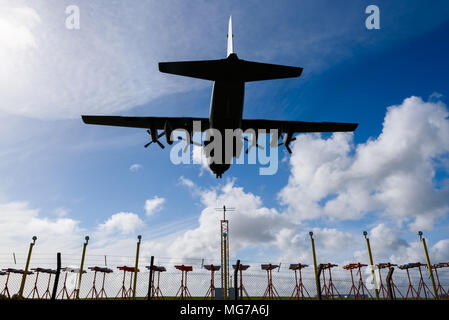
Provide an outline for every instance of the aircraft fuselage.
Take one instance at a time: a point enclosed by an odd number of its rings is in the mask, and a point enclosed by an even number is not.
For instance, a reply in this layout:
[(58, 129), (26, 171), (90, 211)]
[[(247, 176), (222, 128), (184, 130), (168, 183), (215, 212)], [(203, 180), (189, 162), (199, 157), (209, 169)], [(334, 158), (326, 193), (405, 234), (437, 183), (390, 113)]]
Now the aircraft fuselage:
[[(221, 137), (226, 138), (225, 131), (227, 129), (236, 129), (241, 128), (243, 112), (245, 84), (243, 81), (214, 81), (211, 99), (209, 120), (210, 128), (220, 131)], [(239, 156), (241, 149), (237, 152), (233, 153), (231, 158), (226, 158), (224, 141), (221, 142), (223, 147), (222, 152), (223, 158), (221, 163), (210, 162), (209, 167), (217, 176), (221, 176), (230, 166), (230, 161), (235, 156)]]

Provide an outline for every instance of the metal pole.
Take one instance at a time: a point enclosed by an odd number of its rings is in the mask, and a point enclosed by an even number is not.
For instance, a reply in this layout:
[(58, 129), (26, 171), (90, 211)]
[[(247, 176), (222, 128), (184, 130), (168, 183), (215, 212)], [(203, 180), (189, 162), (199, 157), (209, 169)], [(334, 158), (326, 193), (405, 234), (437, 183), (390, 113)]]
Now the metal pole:
[(316, 281), (317, 297), (320, 301), (321, 299), (321, 293), (320, 282), (318, 272), (316, 256), (314, 240), (312, 231), (310, 231), (309, 234), (311, 241), (312, 250), (314, 267), (315, 279)]
[(392, 277), (394, 270), (394, 268), (392, 267), (390, 267), (386, 279), (388, 291), (388, 297), (390, 300), (394, 300), (394, 295), (392, 285)]
[(133, 292), (133, 299), (135, 299), (136, 293), (136, 289), (138, 270), (139, 253), (141, 241), (142, 236), (140, 235), (138, 235), (138, 239), (136, 253), (136, 258), (134, 271), (134, 275)]
[(377, 282), (375, 274), (374, 265), (372, 255), (369, 238), (367, 236), (368, 233), (365, 231), (364, 230), (363, 234), (366, 240), (366, 241), (368, 252), (370, 263), (371, 271), (373, 279), (374, 288), (375, 290), (376, 300), (379, 300), (379, 292), (377, 284)]
[(426, 260), (430, 276), (433, 288), (434, 293), (435, 295), (435, 299), (438, 300), (439, 299), (437, 290), (433, 274), (432, 266), (430, 260), (430, 259), (427, 248), (425, 238), (422, 237), (423, 234), (422, 231), (419, 231), (418, 233), (419, 237), (422, 242), (426, 258)]
[(317, 294), (317, 298), (318, 300), (322, 300), (321, 290), (320, 279), (321, 274), (323, 266), (321, 263), (318, 267), (317, 272), (316, 280)]
[(152, 300), (151, 299), (153, 280), (153, 270), (154, 260), (154, 256), (151, 256), (150, 263), (149, 283), (148, 292), (148, 301)]
[(18, 294), (18, 298), (21, 299), (23, 298), (23, 292), (27, 275), (28, 274), (28, 270), (31, 257), (32, 250), (37, 238), (38, 237), (34, 236), (32, 238), (33, 241), (30, 245), (25, 268), (25, 272), (23, 274), (20, 287)]
[(84, 244), (83, 245), (83, 250), (82, 255), (80, 268), (79, 272), (78, 287), (76, 291), (76, 299), (79, 299), (79, 295), (80, 291), (82, 277), (83, 273), (83, 269), (84, 265), (86, 248), (89, 240), (89, 236), (86, 236), (85, 239), (86, 240)]
[(57, 268), (54, 282), (53, 289), (52, 293), (51, 300), (55, 300), (57, 292), (57, 288), (58, 286), (60, 273), (61, 267), (61, 253), (58, 252), (57, 255)]
[[(238, 293), (237, 289), (238, 283), (238, 271), (240, 268), (240, 260), (237, 260), (236, 265), (236, 267), (234, 273), (234, 300), (237, 300), (238, 298)], [(241, 300), (241, 297), (240, 298)]]
[(228, 282), (227, 257), (226, 252), (227, 254), (227, 235), (225, 232), (223, 235), (223, 241), (224, 259), (224, 300), (227, 300), (228, 296), (227, 292), (228, 288)]

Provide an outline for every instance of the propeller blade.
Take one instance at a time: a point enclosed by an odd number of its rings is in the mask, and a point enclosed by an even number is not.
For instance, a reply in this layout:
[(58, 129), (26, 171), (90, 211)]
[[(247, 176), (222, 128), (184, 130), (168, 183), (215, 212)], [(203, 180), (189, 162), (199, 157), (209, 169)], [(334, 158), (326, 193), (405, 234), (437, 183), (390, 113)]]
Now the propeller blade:
[(166, 147), (158, 140), (154, 141), (162, 148), (160, 149), (164, 149)]
[(288, 145), (285, 145), (286, 148), (289, 153), (292, 154), (292, 151)]
[[(199, 147), (202, 147), (203, 145), (201, 143), (193, 141), (190, 142), (190, 143)], [(187, 143), (186, 147), (184, 148), (186, 149), (188, 145), (188, 140), (184, 138), (180, 137), (178, 137), (178, 140), (186, 141)]]
[(165, 131), (161, 131), (163, 132), (158, 135), (158, 139), (162, 137), (164, 134), (165, 136)]
[[(263, 150), (264, 150), (264, 147), (259, 145), (258, 143), (254, 144), (256, 145), (250, 144), (248, 148), (245, 152), (247, 155), (248, 153), (251, 149), (251, 148), (255, 146), (255, 147), (260, 149)], [(245, 141), (249, 142), (248, 138), (244, 137), (243, 138)]]
[(144, 144), (144, 148), (146, 148), (153, 142), (151, 141), (145, 145)]

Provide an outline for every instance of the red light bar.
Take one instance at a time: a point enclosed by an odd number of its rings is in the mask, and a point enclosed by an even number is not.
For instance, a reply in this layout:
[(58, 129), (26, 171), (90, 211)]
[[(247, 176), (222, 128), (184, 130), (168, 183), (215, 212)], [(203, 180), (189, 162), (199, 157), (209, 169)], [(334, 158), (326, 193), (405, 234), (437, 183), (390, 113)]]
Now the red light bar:
[[(25, 272), (24, 270), (18, 269), (8, 268), (6, 269), (2, 269), (2, 271), (4, 271), (8, 273), (24, 274)], [(27, 275), (33, 274), (33, 272), (28, 270)]]
[[(118, 266), (120, 267), (116, 267), (120, 270), (127, 272), (135, 272), (135, 268), (134, 267), (122, 266)], [(137, 273), (138, 272), (141, 270), (137, 269)]]
[(146, 266), (146, 267), (149, 271), (151, 268), (153, 271), (164, 272), (166, 271), (166, 268), (162, 266), (157, 266), (153, 265), (152, 269), (151, 267), (152, 266)]
[(100, 267), (97, 266), (93, 267), (89, 267), (90, 270), (98, 272), (108, 273), (112, 273), (113, 271), (114, 270), (104, 267)]
[(300, 270), (300, 269), (308, 267), (308, 265), (304, 264), (290, 264), (289, 269), (294, 270)]
[(356, 263), (353, 263), (343, 266), (343, 269), (349, 270), (362, 267), (366, 267), (368, 265), (366, 264)]
[[(244, 265), (240, 264), (239, 266), (239, 270), (243, 270), (243, 271), (248, 269), (250, 266), (251, 265)], [(236, 265), (232, 265), (233, 269), (236, 269)]]
[(279, 265), (266, 264), (262, 264), (261, 267), (262, 270), (272, 270), (279, 267)]
[(220, 270), (220, 266), (216, 266), (211, 264), (212, 265), (204, 265), (204, 268), (210, 271), (216, 271)]
[(38, 268), (33, 268), (30, 270), (34, 270), (32, 271), (43, 273), (55, 274), (58, 272), (55, 270), (50, 269)]
[(183, 271), (192, 271), (193, 269), (193, 267), (192, 266), (178, 265), (174, 267), (177, 269)]
[(339, 266), (336, 264), (326, 263), (328, 264), (320, 264), (321, 268), (324, 269), (329, 269), (331, 268)]

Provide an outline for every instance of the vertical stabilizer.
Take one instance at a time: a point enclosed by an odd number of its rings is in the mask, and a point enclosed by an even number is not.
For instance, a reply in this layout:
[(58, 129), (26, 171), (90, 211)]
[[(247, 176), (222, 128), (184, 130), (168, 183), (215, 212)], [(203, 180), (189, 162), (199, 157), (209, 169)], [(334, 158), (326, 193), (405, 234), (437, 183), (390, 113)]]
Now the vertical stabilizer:
[(234, 53), (233, 48), (233, 41), (232, 24), (232, 16), (230, 16), (229, 21), (228, 29), (228, 33), (227, 38), (228, 38), (227, 49), (227, 56), (228, 56), (233, 53)]

